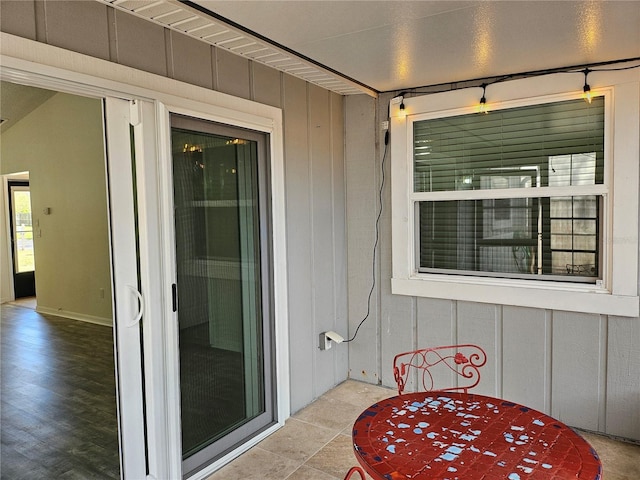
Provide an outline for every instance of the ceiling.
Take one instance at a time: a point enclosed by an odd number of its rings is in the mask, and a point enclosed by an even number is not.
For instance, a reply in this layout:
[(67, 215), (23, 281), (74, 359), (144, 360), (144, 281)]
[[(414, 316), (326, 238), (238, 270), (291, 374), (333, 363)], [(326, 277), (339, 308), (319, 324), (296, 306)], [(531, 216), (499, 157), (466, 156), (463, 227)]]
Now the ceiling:
[[(318, 0), (196, 0), (192, 2), (173, 0), (97, 0), (273, 67), (345, 95), (363, 93), (371, 95), (387, 91), (399, 92), (413, 88), (526, 72), (640, 57), (640, 0), (614, 1), (575, 1), (567, 0), (527, 1), (458, 1), (424, 0), (420, 1)], [(3, 132), (54, 93), (2, 82), (0, 112)], [(222, 22), (220, 16), (232, 22)]]
[(267, 65), (344, 95), (365, 93), (374, 96), (382, 92), (398, 92), (422, 87), (545, 70), (592, 66), (601, 63), (640, 57), (640, 0), (609, 1), (593, 0), (496, 0), (465, 1), (447, 0), (181, 0), (96, 0), (244, 57)]
[[(635, 58), (640, 60), (640, 0), (612, 1), (585, 0), (507, 1), (390, 0), (384, 1), (350, 0), (196, 0), (189, 2), (174, 0), (96, 0), (254, 60), (258, 61), (344, 95), (366, 93), (374, 96), (381, 92), (398, 92), (416, 88), (519, 73)], [(2, 133), (51, 96), (54, 92), (2, 82), (0, 88)]]
[(38, 88), (21, 85), (2, 81), (0, 84), (0, 117), (3, 120), (0, 127), (0, 132), (4, 132), (21, 119), (47, 100), (57, 92)]
[(447, 1), (425, 0), (421, 1), (309, 0), (194, 0), (193, 4), (213, 12), (366, 85), (379, 92), (406, 90), (412, 88), (497, 76), (640, 57), (640, 1), (554, 1)]

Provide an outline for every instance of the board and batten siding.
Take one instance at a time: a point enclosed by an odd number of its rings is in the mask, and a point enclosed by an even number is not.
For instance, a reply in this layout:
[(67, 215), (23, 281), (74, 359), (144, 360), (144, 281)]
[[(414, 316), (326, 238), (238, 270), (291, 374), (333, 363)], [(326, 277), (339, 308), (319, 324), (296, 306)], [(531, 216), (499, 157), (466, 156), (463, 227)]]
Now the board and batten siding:
[(347, 328), (346, 196), (344, 178), (344, 109), (342, 96), (134, 16), (97, 2), (59, 1), (38, 2), (29, 0), (3, 1), (0, 5), (0, 29), (4, 32), (235, 96), (278, 107), (283, 109), (285, 169), (290, 354), (291, 408), (292, 414), (307, 405), (329, 389), (347, 378), (347, 347), (321, 351), (318, 347), (318, 333), (328, 330), (345, 332)]
[[(380, 230), (381, 234), (376, 267), (376, 286), (372, 302), (374, 311), (361, 327), (358, 336), (350, 346), (349, 369), (351, 378), (393, 386), (392, 359), (398, 353), (426, 346), (460, 343), (477, 343), (487, 351), (488, 357), (477, 392), (518, 402), (552, 415), (572, 426), (640, 442), (640, 319), (428, 298), (391, 295), (391, 236), (390, 187), (385, 183)], [(385, 119), (389, 95), (377, 100), (360, 96), (347, 96), (345, 109), (348, 168), (346, 169), (349, 276), (349, 327), (352, 334), (360, 321), (366, 304), (366, 294), (371, 285), (371, 250), (364, 250), (374, 237), (384, 144), (380, 121)], [(387, 181), (392, 173), (387, 151), (385, 163)]]

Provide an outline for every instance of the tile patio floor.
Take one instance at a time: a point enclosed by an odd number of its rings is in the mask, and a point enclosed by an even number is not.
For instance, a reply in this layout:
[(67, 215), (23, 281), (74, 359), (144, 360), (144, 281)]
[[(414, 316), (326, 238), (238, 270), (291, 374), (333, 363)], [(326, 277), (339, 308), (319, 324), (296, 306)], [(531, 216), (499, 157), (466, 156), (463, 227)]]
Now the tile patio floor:
[[(395, 390), (351, 380), (347, 380), (322, 396), (317, 400), (291, 417), (284, 427), (209, 477), (208, 480), (342, 480), (349, 468), (357, 464), (351, 446), (351, 428), (358, 415), (369, 405), (384, 398), (395, 395)], [(640, 480), (640, 445), (616, 441), (603, 436), (580, 432), (598, 452), (603, 464), (603, 480)]]

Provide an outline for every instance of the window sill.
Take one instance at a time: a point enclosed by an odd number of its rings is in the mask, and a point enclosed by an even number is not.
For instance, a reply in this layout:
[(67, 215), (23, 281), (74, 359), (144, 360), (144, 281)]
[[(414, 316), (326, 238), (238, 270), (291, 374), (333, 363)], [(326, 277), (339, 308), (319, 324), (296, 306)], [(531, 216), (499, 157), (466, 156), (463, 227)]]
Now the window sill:
[(488, 279), (473, 277), (462, 278), (458, 276), (431, 274), (423, 274), (408, 278), (391, 278), (392, 294), (497, 304), (568, 311), (632, 317), (640, 315), (640, 302), (638, 296), (616, 295), (601, 287), (594, 285), (579, 285), (533, 281), (521, 281)]

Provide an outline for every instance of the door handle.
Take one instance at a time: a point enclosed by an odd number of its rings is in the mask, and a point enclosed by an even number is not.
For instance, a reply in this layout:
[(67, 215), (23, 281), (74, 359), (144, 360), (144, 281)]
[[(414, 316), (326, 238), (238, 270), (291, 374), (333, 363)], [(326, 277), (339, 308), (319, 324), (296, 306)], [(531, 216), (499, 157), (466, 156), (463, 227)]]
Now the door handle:
[(138, 306), (137, 313), (131, 321), (126, 324), (127, 327), (132, 327), (136, 325), (141, 319), (143, 315), (144, 311), (144, 300), (142, 294), (134, 287), (130, 285), (125, 285), (131, 292), (134, 296), (137, 301)]

